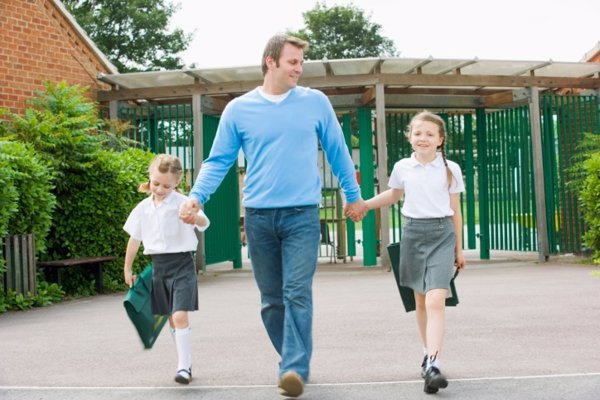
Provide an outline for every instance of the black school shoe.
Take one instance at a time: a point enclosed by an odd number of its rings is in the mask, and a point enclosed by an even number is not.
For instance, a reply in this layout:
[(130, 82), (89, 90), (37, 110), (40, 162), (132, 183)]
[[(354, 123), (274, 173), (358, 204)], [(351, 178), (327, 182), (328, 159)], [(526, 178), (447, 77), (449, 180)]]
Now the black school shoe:
[(429, 356), (425, 355), (421, 365), (421, 377), (424, 379), (426, 375), (427, 367), (427, 363), (428, 357)]
[[(428, 355), (425, 355), (421, 365), (421, 376), (424, 380), (425, 379), (427, 370), (427, 367)], [(424, 392), (428, 394), (434, 394), (438, 392), (440, 390), (437, 388), (431, 387), (426, 384), (428, 383), (425, 383), (424, 388)]]
[(188, 384), (191, 382), (192, 378), (192, 373), (191, 366), (189, 370), (185, 369), (182, 369), (178, 371), (175, 377), (175, 381), (182, 384)]
[(424, 392), (429, 394), (436, 393), (439, 389), (448, 387), (448, 382), (446, 378), (442, 373), (437, 367), (432, 366), (426, 371), (425, 378)]

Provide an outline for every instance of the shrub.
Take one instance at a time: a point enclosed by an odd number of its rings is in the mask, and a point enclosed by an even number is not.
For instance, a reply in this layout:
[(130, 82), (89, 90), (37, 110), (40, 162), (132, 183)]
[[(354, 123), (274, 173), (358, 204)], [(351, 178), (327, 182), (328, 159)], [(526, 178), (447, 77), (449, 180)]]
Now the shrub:
[(96, 104), (88, 99), (85, 95), (87, 89), (78, 85), (70, 86), (63, 81), (56, 84), (45, 82), (46, 90), (38, 93), (29, 103), (33, 106), (25, 110), (24, 115), (9, 114), (11, 122), (0, 134), (27, 144), (37, 152), (51, 167), (56, 175), (56, 193), (60, 193), (65, 183), (63, 175), (68, 172), (76, 172), (85, 169), (86, 164), (94, 159), (96, 152), (100, 147), (97, 132), (99, 121), (95, 108)]
[[(7, 164), (0, 161), (0, 239), (4, 238), (8, 233), (8, 229), (9, 221), (18, 209), (18, 193), (13, 181), (14, 170)], [(0, 246), (0, 273), (4, 272), (5, 263), (3, 251), (3, 246)], [(0, 159), (4, 158), (1, 152), (0, 154)]]
[(56, 202), (56, 198), (52, 193), (52, 175), (50, 170), (32, 150), (22, 143), (7, 141), (0, 141), (0, 166), (5, 171), (2, 175), (12, 180), (12, 184), (18, 193), (16, 207), (8, 219), (8, 230), (1, 236), (33, 233), (36, 239), (36, 250), (41, 253), (45, 251), (45, 245), (46, 237), (51, 226), (52, 212)]
[[(145, 195), (137, 192), (138, 185), (147, 179), (147, 168), (153, 156), (151, 153), (136, 149), (130, 149), (123, 152), (99, 151), (95, 160), (82, 173), (65, 175), (68, 184), (60, 199), (60, 204), (55, 213), (55, 220), (48, 243), (49, 259), (106, 255), (124, 255), (128, 236), (122, 228), (129, 213), (137, 203), (143, 199)], [(93, 282), (76, 269), (72, 271), (64, 271), (63, 278), (65, 289), (69, 292), (76, 292), (81, 295), (93, 293)], [(124, 287), (122, 270), (123, 257), (114, 262), (107, 264), (104, 273), (104, 282), (107, 290), (113, 290)], [(135, 267), (141, 269), (146, 262), (139, 256)]]
[(52, 304), (61, 300), (64, 295), (64, 293), (56, 283), (51, 284), (41, 281), (38, 286), (38, 293), (35, 297), (29, 292), (24, 295), (9, 289), (6, 293), (0, 287), (0, 313), (3, 313), (9, 310), (24, 310), (32, 308), (36, 306), (46, 306)]
[[(24, 175), (17, 174), (13, 169), (0, 165), (0, 234), (6, 233), (9, 224), (15, 223), (15, 229), (22, 230), (28, 229), (42, 237), (47, 232), (46, 242), (39, 247), (46, 250), (38, 259), (45, 260), (104, 255), (124, 255), (128, 237), (122, 227), (130, 211), (145, 196), (137, 192), (138, 183), (147, 180), (147, 168), (153, 154), (139, 150), (124, 150), (132, 143), (121, 138), (117, 132), (98, 132), (100, 122), (95, 104), (86, 97), (86, 88), (59, 83), (55, 84), (46, 83), (46, 90), (30, 101), (31, 107), (22, 115), (15, 115), (3, 110), (0, 114), (7, 122), (0, 123), (0, 137), (23, 143), (37, 154), (39, 168), (32, 167), (36, 162), (25, 161), (34, 155), (29, 153), (21, 162), (19, 169)], [(94, 294), (94, 283), (82, 268), (63, 270), (63, 286), (69, 294), (86, 295)], [(106, 265), (104, 277), (105, 289), (112, 290), (123, 287), (122, 259)], [(39, 209), (38, 203), (43, 202), (45, 211), (52, 199), (44, 194), (53, 182), (56, 202), (49, 231), (49, 218), (45, 215), (36, 215)], [(135, 268), (139, 271), (148, 262), (139, 256)], [(17, 214), (31, 217), (29, 226), (23, 219), (10, 219)], [(22, 191), (26, 192), (20, 210), (17, 195)], [(31, 299), (19, 298), (19, 304), (26, 307)], [(12, 150), (1, 156), (12, 157), (17, 150)], [(48, 165), (50, 177), (45, 177), (44, 165)], [(31, 185), (27, 179), (40, 180)]]
[(587, 230), (584, 235), (584, 239), (587, 247), (593, 252), (593, 258), (596, 263), (600, 264), (600, 153), (595, 153), (588, 158), (583, 164), (585, 176), (580, 194), (584, 210), (584, 218), (586, 222)]

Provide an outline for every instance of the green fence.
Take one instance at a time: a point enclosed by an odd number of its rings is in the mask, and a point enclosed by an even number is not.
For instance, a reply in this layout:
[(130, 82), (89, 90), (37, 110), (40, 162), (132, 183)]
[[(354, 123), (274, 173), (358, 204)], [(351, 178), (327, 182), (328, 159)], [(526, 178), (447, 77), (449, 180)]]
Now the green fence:
[[(193, 155), (193, 135), (192, 131), (193, 115), (191, 104), (177, 104), (173, 105), (163, 105), (159, 106), (151, 105), (133, 108), (125, 107), (120, 108), (118, 114), (119, 119), (128, 123), (128, 127), (126, 131), (127, 137), (138, 143), (142, 147), (150, 150), (155, 153), (166, 153), (178, 156), (182, 160), (185, 170), (193, 173), (194, 162)], [(188, 178), (188, 184), (192, 181)]]
[[(465, 226), (463, 233), (463, 247), (472, 249), (476, 248), (476, 233), (477, 227), (475, 209), (474, 161), (472, 147), (473, 128), (472, 127), (473, 119), (471, 115), (456, 113), (452, 114), (440, 113), (446, 125), (446, 152), (447, 158), (459, 164), (465, 178), (466, 193), (461, 195), (461, 209)], [(410, 157), (412, 150), (406, 135), (407, 127), (411, 119), (417, 112), (387, 113), (386, 118), (387, 151), (388, 155), (387, 175), (389, 177), (395, 163), (402, 158)], [(398, 242), (401, 238), (401, 217), (400, 203), (391, 207), (390, 218), (391, 229), (390, 242)], [(380, 187), (382, 191), (387, 189), (387, 182), (383, 182)]]
[(484, 129), (485, 141), (479, 148), (481, 160), (478, 173), (479, 191), (486, 191), (486, 203), (479, 206), (480, 214), (486, 214), (487, 224), (481, 227), (488, 238), (489, 249), (521, 251), (537, 251), (537, 233), (535, 221), (535, 199), (530, 121), (528, 107), (524, 106), (511, 109), (486, 112), (485, 121), (478, 129)]
[[(460, 165), (464, 175), (466, 190), (461, 197), (461, 206), (465, 228), (463, 232), (463, 247), (467, 249), (479, 248), (481, 258), (489, 258), (489, 250), (538, 251), (536, 204), (530, 114), (528, 105), (508, 109), (492, 110), (480, 109), (458, 113), (438, 113), (447, 123), (447, 157)], [(549, 247), (552, 254), (581, 253), (584, 249), (582, 238), (585, 228), (576, 190), (572, 183), (576, 177), (572, 169), (585, 133), (596, 134), (600, 132), (600, 108), (598, 96), (564, 95), (544, 95), (540, 100), (546, 211)], [(413, 112), (387, 113), (386, 120), (388, 155), (388, 177), (395, 162), (410, 155), (411, 149), (404, 134)], [(400, 239), (401, 225), (399, 206), (392, 207), (391, 218), (392, 234), (389, 241), (394, 242)]]
[(541, 108), (544, 155), (545, 177), (552, 184), (546, 185), (545, 196), (548, 210), (547, 215), (550, 248), (559, 253), (579, 253), (585, 248), (582, 239), (585, 228), (577, 192), (573, 182), (577, 177), (572, 169), (585, 134), (600, 134), (600, 105), (598, 96), (569, 95), (567, 96), (543, 96), (541, 100)]
[[(464, 224), (462, 245), (466, 249), (479, 249), (481, 258), (489, 258), (489, 250), (537, 251), (536, 203), (530, 118), (528, 105), (508, 109), (492, 110), (480, 109), (438, 113), (447, 123), (447, 158), (458, 163), (463, 171), (466, 190), (460, 197)], [(576, 191), (571, 183), (575, 177), (570, 169), (585, 133), (599, 134), (600, 130), (599, 101), (597, 96), (569, 96), (545, 95), (540, 98), (540, 108), (548, 238), (551, 253), (581, 253), (584, 248), (582, 238), (585, 228)], [(128, 137), (153, 151), (175, 154), (183, 160), (189, 186), (194, 175), (193, 138), (192, 133), (193, 117), (191, 104), (120, 108), (118, 117), (129, 122)], [(322, 256), (333, 261), (356, 255), (356, 244), (362, 245), (365, 265), (373, 265), (379, 240), (375, 213), (371, 213), (361, 222), (362, 240), (358, 240), (354, 222), (342, 216), (342, 197), (336, 181), (328, 170), (325, 157), (321, 155), (323, 187), (321, 210)], [(207, 214), (217, 222), (205, 233), (206, 263), (230, 260), (237, 266), (241, 265), (239, 182), (238, 168), (234, 166), (219, 189), (206, 205)], [(353, 135), (359, 138), (360, 146), (353, 155), (361, 183), (363, 198), (374, 196), (376, 186), (387, 190), (387, 182), (376, 182), (376, 145), (372, 109), (365, 107), (342, 115), (341, 123), (349, 150)], [(406, 127), (416, 111), (386, 113), (387, 153), (387, 171), (388, 177), (396, 161), (411, 154), (411, 148), (405, 136)], [(203, 116), (204, 158), (208, 155), (218, 123), (218, 117)], [(390, 209), (390, 243), (401, 240), (401, 220), (399, 204)]]

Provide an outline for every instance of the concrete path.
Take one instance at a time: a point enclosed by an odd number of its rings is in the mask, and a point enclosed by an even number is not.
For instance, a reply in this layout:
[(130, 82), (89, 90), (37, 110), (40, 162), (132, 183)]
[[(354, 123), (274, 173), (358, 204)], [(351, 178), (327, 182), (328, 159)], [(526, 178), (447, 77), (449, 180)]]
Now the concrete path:
[[(539, 265), (536, 254), (507, 254), (492, 255), (493, 261), (478, 261), (475, 254), (469, 255), (469, 268), (457, 278), (457, 287), (461, 303), (457, 308), (447, 308), (447, 327), (442, 367), (450, 379), (449, 387), (435, 395), (424, 395), (420, 375), (421, 349), (413, 314), (404, 313), (391, 272), (378, 267), (364, 268), (357, 262), (319, 265), (314, 285), (315, 306), (314, 345), (311, 379), (302, 398), (308, 400), (351, 399), (528, 399), (600, 399), (600, 277), (592, 275), (598, 267), (578, 264), (574, 259), (563, 257)], [(229, 264), (209, 266), (206, 273), (199, 277), (200, 311), (190, 314), (193, 334), (194, 381), (185, 388), (173, 381), (176, 364), (175, 348), (167, 330), (163, 331), (152, 350), (144, 350), (122, 306), (124, 293), (96, 296), (23, 312), (11, 312), (0, 315), (0, 399), (128, 399), (280, 399), (276, 386), (278, 357), (268, 339), (260, 319), (258, 292), (249, 266), (232, 271)]]

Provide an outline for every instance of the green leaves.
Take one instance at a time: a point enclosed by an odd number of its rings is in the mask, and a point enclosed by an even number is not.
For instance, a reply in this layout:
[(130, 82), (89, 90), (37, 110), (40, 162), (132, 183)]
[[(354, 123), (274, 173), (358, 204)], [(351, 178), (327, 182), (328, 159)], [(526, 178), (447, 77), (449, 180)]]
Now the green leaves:
[(583, 180), (582, 188), (580, 195), (584, 210), (584, 216), (587, 228), (584, 237), (585, 242), (587, 247), (593, 251), (594, 262), (600, 265), (600, 152), (596, 152), (583, 162), (583, 170), (585, 178)]
[[(45, 239), (51, 225), (52, 212), (56, 203), (56, 198), (52, 192), (53, 186), (53, 175), (50, 169), (32, 149), (22, 143), (0, 140), (0, 181), (1, 191), (9, 191), (0, 195), (0, 226), (3, 220), (7, 225), (7, 229), (3, 230), (0, 227), (0, 238), (8, 234), (13, 235), (33, 233), (36, 239), (36, 250), (41, 253), (45, 250)], [(13, 192), (10, 188), (14, 189), (16, 197)], [(7, 204), (3, 204), (6, 200)]]
[(178, 7), (165, 0), (63, 0), (63, 3), (98, 47), (121, 72), (126, 72), (171, 69), (180, 69), (183, 65), (181, 58), (175, 55), (187, 49), (192, 37), (179, 29), (168, 31), (169, 20)]
[[(97, 106), (85, 96), (87, 89), (62, 83), (46, 84), (46, 90), (31, 101), (31, 105), (22, 116), (3, 111), (5, 119), (0, 127), (0, 238), (15, 234), (34, 233), (39, 260), (106, 255), (124, 255), (127, 237), (122, 227), (130, 211), (145, 196), (137, 191), (138, 184), (147, 180), (147, 169), (153, 154), (145, 151), (127, 148), (128, 142), (122, 139), (117, 132), (98, 134)], [(94, 293), (94, 281), (84, 268), (63, 273), (63, 286), (71, 294), (86, 295)], [(122, 259), (106, 266), (104, 275), (108, 290), (123, 288)], [(19, 308), (28, 306), (30, 300), (25, 296), (10, 300)], [(147, 262), (139, 256), (137, 267), (141, 267)], [(4, 263), (0, 256), (0, 272)]]
[(305, 27), (297, 32), (287, 32), (290, 34), (308, 41), (310, 46), (304, 57), (310, 60), (320, 60), (326, 57), (331, 60), (336, 59), (389, 56), (396, 56), (397, 54), (393, 41), (380, 35), (381, 25), (370, 21), (370, 16), (365, 16), (364, 11), (353, 5), (327, 7), (325, 3), (317, 3), (312, 10), (303, 13)]

